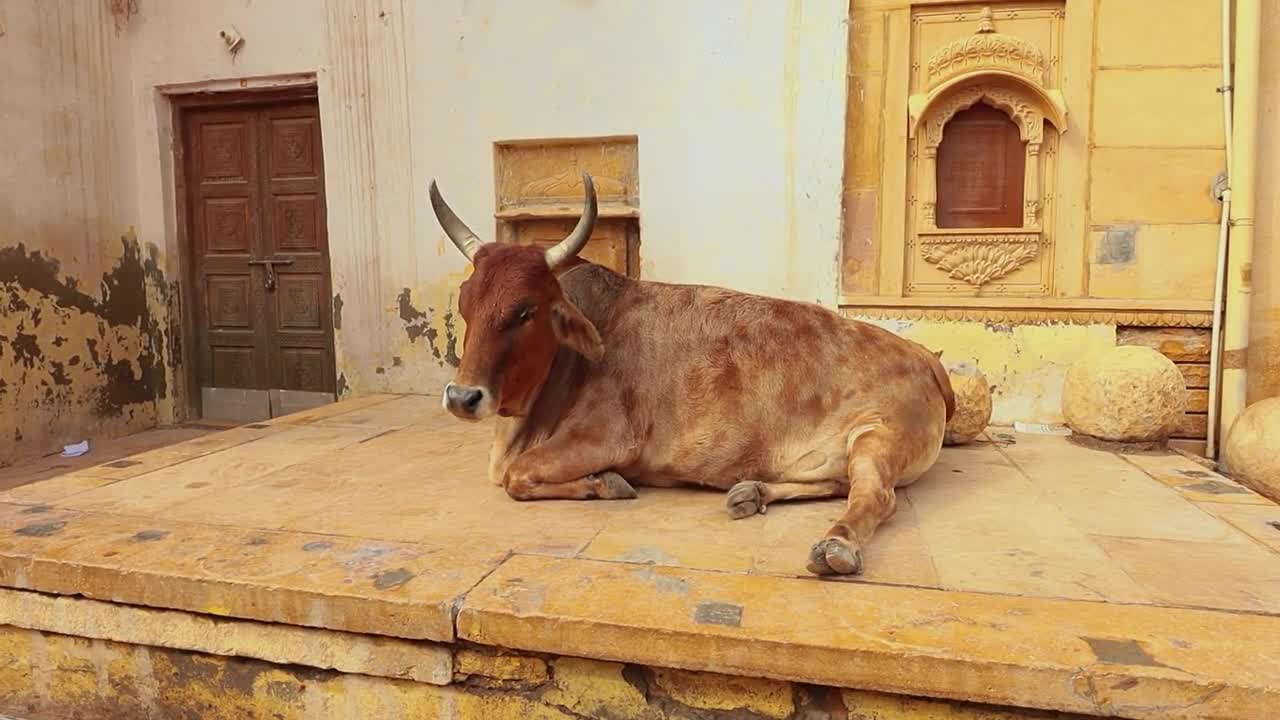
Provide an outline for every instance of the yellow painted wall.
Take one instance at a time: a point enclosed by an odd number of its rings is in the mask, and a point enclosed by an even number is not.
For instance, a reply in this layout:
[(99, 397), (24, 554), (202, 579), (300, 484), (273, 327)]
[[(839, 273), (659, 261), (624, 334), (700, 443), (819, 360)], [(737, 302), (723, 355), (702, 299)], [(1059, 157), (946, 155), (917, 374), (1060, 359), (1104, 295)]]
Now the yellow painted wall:
[[(944, 364), (968, 362), (981, 369), (993, 389), (992, 424), (1009, 425), (1016, 421), (1062, 423), (1061, 390), (1067, 369), (1073, 361), (1085, 354), (1114, 346), (1116, 342), (1115, 326), (1103, 324), (1030, 324), (1008, 325), (989, 322), (960, 321), (894, 320), (863, 318), (934, 350), (942, 349)], [(848, 316), (858, 317), (855, 311), (845, 311)]]
[[(1089, 297), (1211, 300), (1220, 207), (1209, 192), (1215, 174), (1225, 171), (1221, 86), (1220, 0), (1161, 0), (1157, 19), (1152, 5), (1124, 0), (1098, 0), (1092, 107), (1075, 110), (1092, 114), (1090, 189)], [(1111, 224), (1134, 224), (1135, 249), (1132, 262), (1100, 264), (1096, 238)]]
[[(944, 358), (975, 361), (996, 386), (993, 421), (1061, 422), (1061, 383), (1068, 365), (1083, 354), (1116, 343), (1117, 326), (1196, 327), (1208, 333), (1220, 208), (1210, 192), (1215, 176), (1225, 170), (1220, 67), (1220, 2), (1216, 0), (1163, 0), (1158, 4), (1120, 0), (1062, 0), (1062, 34), (1053, 50), (1036, 36), (1060, 81), (1050, 81), (1066, 97), (1068, 127), (1059, 142), (1052, 237), (1055, 256), (1051, 289), (1045, 296), (995, 298), (965, 289), (948, 296), (914, 297), (894, 287), (907, 227), (896, 219), (916, 191), (908, 184), (905, 198), (895, 198), (892, 188), (904, 182), (908, 142), (902, 129), (910, 73), (907, 58), (915, 41), (913, 13), (949, 7), (972, 13), (982, 5), (940, 0), (851, 0), (852, 24), (841, 287), (845, 315), (871, 318), (944, 353)], [(1132, 254), (1103, 252), (1109, 236), (1132, 237)], [(1046, 7), (1045, 2), (990, 2), (993, 11)], [(997, 15), (995, 32), (1020, 33), (1016, 21)], [(955, 32), (958, 37), (974, 32), (977, 16), (972, 14)]]
[(156, 398), (170, 396), (165, 364), (167, 282), (159, 262), (158, 237), (136, 234), (137, 223), (127, 41), (104, 2), (0, 2), (0, 131), (6, 155), (0, 167), (0, 468), (18, 458), (58, 451), (65, 444), (138, 430), (156, 424)]

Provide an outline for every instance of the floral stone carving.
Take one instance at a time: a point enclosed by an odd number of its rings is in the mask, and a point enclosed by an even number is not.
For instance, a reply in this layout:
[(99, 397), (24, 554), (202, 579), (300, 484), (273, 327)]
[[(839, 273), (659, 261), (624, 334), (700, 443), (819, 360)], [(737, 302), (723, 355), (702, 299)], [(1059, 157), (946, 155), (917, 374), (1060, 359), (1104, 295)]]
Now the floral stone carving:
[(977, 287), (1001, 278), (1036, 259), (1040, 250), (1038, 235), (977, 235), (973, 236), (947, 236), (945, 240), (930, 239), (923, 243), (920, 250), (922, 259), (936, 266), (950, 277)]
[(1023, 39), (995, 32), (992, 10), (988, 7), (983, 9), (979, 27), (974, 35), (956, 40), (944, 46), (930, 57), (927, 66), (928, 83), (932, 87), (939, 85), (954, 77), (976, 70), (1003, 70), (1025, 77), (1037, 84), (1043, 83), (1048, 65), (1043, 52), (1033, 44)]
[(932, 109), (926, 124), (926, 147), (935, 148), (941, 144), (945, 126), (957, 113), (985, 100), (1008, 115), (1018, 127), (1021, 140), (1039, 145), (1043, 140), (1044, 114), (1038, 107), (1029, 101), (1026, 95), (1011, 88), (995, 85), (978, 85), (958, 91)]

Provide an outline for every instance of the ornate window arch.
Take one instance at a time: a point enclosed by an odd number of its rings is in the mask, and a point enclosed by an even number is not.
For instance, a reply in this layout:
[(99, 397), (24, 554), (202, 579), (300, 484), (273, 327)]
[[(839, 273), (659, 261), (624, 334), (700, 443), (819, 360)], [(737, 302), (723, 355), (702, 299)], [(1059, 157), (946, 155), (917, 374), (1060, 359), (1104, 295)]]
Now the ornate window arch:
[(924, 127), (923, 138), (917, 130), (916, 137), (923, 163), (921, 169), (922, 192), (921, 205), (921, 229), (936, 229), (937, 184), (936, 179), (938, 150), (942, 141), (947, 123), (958, 113), (982, 102), (1005, 112), (1018, 128), (1020, 138), (1025, 145), (1024, 202), (1022, 228), (1039, 229), (1039, 211), (1042, 205), (1039, 170), (1046, 117), (1044, 109), (1032, 100), (1030, 95), (1015, 86), (980, 83), (954, 89), (926, 108), (922, 118)]
[[(1067, 130), (1065, 103), (1061, 92), (1046, 85), (1049, 67), (1042, 50), (1024, 39), (995, 32), (991, 9), (984, 8), (975, 34), (949, 42), (932, 54), (923, 66), (922, 91), (908, 97), (908, 138), (913, 144), (915, 164), (915, 231), (910, 244), (918, 245), (921, 258), (953, 278), (978, 289), (1035, 259), (1048, 241), (1043, 214), (1048, 194), (1041, 180), (1045, 159), (1046, 123), (1059, 135)], [(938, 185), (938, 152), (949, 122), (958, 114), (981, 102), (1005, 113), (1016, 126), (1025, 154), (1020, 227), (996, 228), (965, 228), (961, 234), (937, 227)]]

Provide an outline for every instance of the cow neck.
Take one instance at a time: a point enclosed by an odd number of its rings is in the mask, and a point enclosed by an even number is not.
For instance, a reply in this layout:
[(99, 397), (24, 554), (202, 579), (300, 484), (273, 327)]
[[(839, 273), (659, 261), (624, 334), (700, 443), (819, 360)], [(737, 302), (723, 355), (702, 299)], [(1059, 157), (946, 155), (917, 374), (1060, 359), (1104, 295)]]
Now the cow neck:
[(576, 262), (556, 270), (556, 277), (566, 297), (590, 320), (607, 343), (608, 324), (613, 308), (617, 307), (620, 296), (632, 286), (633, 281), (603, 266), (575, 257)]

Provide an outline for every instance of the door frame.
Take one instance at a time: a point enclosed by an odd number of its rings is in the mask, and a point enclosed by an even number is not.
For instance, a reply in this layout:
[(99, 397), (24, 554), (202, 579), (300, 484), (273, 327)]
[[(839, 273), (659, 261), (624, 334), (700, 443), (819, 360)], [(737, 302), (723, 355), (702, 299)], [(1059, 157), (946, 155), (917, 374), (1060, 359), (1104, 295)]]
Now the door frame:
[[(192, 282), (195, 260), (192, 256), (191, 210), (188, 183), (185, 124), (187, 114), (193, 111), (230, 108), (252, 105), (314, 100), (319, 103), (318, 85), (312, 76), (301, 82), (245, 88), (243, 82), (228, 89), (227, 83), (217, 83), (214, 88), (197, 86), (177, 87), (161, 91), (168, 99), (170, 107), (169, 120), (172, 137), (172, 184), (174, 189), (175, 247), (177, 251), (179, 283), (178, 302), (180, 342), (171, 344), (170, 352), (181, 352), (179, 362), (174, 363), (176, 379), (185, 390), (185, 401), (181, 408), (175, 407), (175, 414), (185, 414), (185, 420), (197, 420), (203, 417), (203, 402), (200, 384), (196, 319), (194, 315), (195, 289)], [(329, 248), (329, 276), (332, 283), (332, 244)], [(332, 337), (335, 367), (336, 374), (336, 337)], [(327, 187), (328, 165), (322, 179)], [(323, 117), (321, 117), (321, 135), (323, 139)]]

